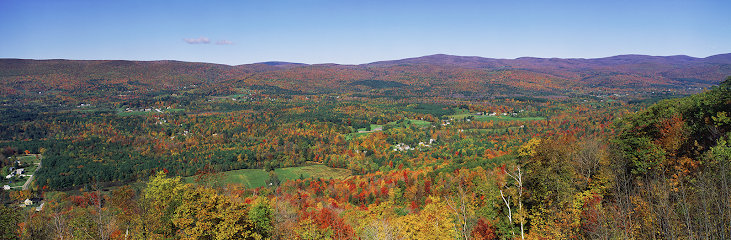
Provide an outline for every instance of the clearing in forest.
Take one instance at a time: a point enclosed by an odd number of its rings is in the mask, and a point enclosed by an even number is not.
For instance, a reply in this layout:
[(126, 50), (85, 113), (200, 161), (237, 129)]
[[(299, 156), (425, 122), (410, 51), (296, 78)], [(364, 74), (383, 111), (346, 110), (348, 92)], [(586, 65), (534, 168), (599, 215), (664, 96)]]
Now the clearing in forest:
[(503, 121), (534, 121), (545, 120), (545, 118), (543, 117), (525, 117), (521, 118), (506, 116), (477, 116), (473, 119), (475, 120), (482, 121), (492, 121), (496, 122)]
[(377, 131), (382, 131), (383, 127), (389, 125), (393, 128), (400, 128), (399, 124), (402, 122), (410, 125), (412, 124), (422, 128), (429, 127), (433, 125), (433, 123), (428, 121), (420, 120), (405, 119), (403, 120), (394, 122), (390, 122), (384, 125), (371, 124), (371, 130), (364, 128), (359, 128), (358, 131), (359, 132), (346, 134), (345, 135), (346, 140), (348, 140), (362, 136), (364, 136)]
[(479, 115), (475, 113), (471, 113), (465, 109), (458, 109), (454, 115), (448, 115), (449, 118), (457, 120), (472, 117), (473, 120), (482, 121), (492, 121), (496, 122), (505, 121), (532, 121), (545, 120), (545, 117), (515, 117), (503, 115), (490, 116), (484, 115)]
[[(274, 170), (281, 182), (282, 181), (299, 179), (301, 175), (303, 178), (340, 179), (344, 179), (351, 176), (351, 171), (346, 169), (332, 168), (319, 164), (315, 164), (306, 166), (283, 168), (279, 168)], [(248, 188), (255, 188), (265, 186), (265, 181), (269, 179), (269, 173), (261, 169), (242, 169), (240, 170), (236, 170), (224, 172), (222, 178), (223, 184), (233, 183), (238, 184), (243, 184)], [(184, 181), (190, 183), (195, 182), (196, 177), (194, 176), (184, 178)]]

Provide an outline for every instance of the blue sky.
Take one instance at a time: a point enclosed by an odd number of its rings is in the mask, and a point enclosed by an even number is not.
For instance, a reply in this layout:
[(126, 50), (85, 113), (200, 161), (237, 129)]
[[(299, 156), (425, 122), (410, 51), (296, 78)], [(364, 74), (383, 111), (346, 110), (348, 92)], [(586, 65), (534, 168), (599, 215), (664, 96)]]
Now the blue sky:
[(387, 1), (311, 0), (289, 1), (184, 1), (140, 0), (66, 1), (0, 0), (0, 58), (100, 60), (112, 59), (135, 60), (172, 60), (219, 63), (233, 65), (270, 61), (286, 61), (312, 64), (321, 63), (357, 64), (438, 54), (511, 59), (521, 57), (597, 58), (625, 54), (640, 54), (661, 56), (682, 55), (701, 57), (731, 52), (731, 20), (728, 16), (731, 1), (675, 0), (653, 1), (604, 1), (594, 0), (572, 1), (530, 1), (516, 0), (494, 1)]

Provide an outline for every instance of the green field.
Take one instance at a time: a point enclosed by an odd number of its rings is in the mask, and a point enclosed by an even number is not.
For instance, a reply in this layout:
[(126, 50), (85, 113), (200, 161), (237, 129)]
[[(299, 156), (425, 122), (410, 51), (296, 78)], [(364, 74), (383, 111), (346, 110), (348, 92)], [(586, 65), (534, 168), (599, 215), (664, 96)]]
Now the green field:
[(8, 185), (12, 188), (18, 188), (15, 190), (20, 190), (22, 189), (18, 187), (22, 187), (25, 183), (28, 178), (29, 177), (24, 177), (22, 180), (13, 182), (14, 183), (8, 183), (7, 179), (6, 178), (4, 182), (3, 180), (3, 185)]
[(31, 165), (30, 167), (26, 167), (25, 169), (25, 173), (23, 174), (29, 175), (33, 175), (37, 169), (37, 165), (33, 164), (35, 165)]
[(411, 124), (414, 124), (420, 127), (428, 127), (432, 125), (432, 123), (428, 121), (418, 120), (406, 120), (411, 122)]
[(373, 132), (359, 132), (357, 133), (353, 133), (345, 134), (345, 138), (346, 140), (350, 140), (354, 138), (356, 138), (367, 135)]
[(519, 118), (508, 116), (488, 116), (478, 115), (471, 113), (465, 109), (456, 109), (456, 114), (451, 115), (447, 116), (453, 119), (461, 119), (471, 117), (473, 117), (473, 120), (482, 121), (492, 121), (496, 122), (503, 121), (530, 121), (545, 120), (545, 117), (531, 117)]
[[(19, 161), (24, 162), (30, 164), (30, 165), (31, 166), (23, 168), (25, 169), (25, 175), (33, 175), (37, 168), (36, 162), (37, 164), (39, 161), (39, 159), (37, 159), (35, 155), (25, 155), (17, 158)], [(3, 182), (5, 184), (11, 185), (9, 186), (13, 187), (19, 187), (25, 184), (26, 180), (30, 177), (23, 177), (21, 180), (13, 182), (12, 184), (8, 184), (7, 180), (5, 178)]]
[[(117, 111), (118, 111), (117, 115), (120, 116), (128, 116), (145, 115), (151, 113), (160, 113), (154, 110), (154, 109), (150, 111), (127, 111), (121, 108), (118, 108)], [(183, 112), (186, 110), (184, 109), (165, 109), (161, 108), (160, 110), (164, 113), (169, 112)]]
[(25, 168), (25, 174), (30, 175), (32, 175), (35, 171), (37, 168), (36, 162), (37, 163), (39, 162), (39, 158), (38, 160), (35, 155), (24, 155), (26, 156), (18, 157), (18, 158), (21, 162), (25, 162), (30, 164), (31, 166)]
[(120, 112), (116, 115), (121, 116), (127, 116), (144, 115), (149, 113), (151, 112), (137, 111), (132, 111), (128, 112), (124, 111), (126, 112)]
[[(301, 174), (303, 178), (344, 179), (351, 175), (350, 170), (326, 167), (328, 166), (317, 164), (319, 165), (313, 165), (297, 167), (275, 169), (275, 172), (281, 181), (299, 179)], [(237, 170), (224, 172), (222, 178), (223, 184), (233, 183), (246, 185), (246, 187), (251, 188), (261, 187), (265, 185), (265, 181), (269, 179), (269, 174), (261, 169), (243, 169), (241, 170)], [(195, 182), (195, 176), (183, 178), (185, 182), (191, 183)]]
[(455, 109), (455, 114), (451, 115), (447, 115), (447, 117), (454, 119), (460, 119), (472, 116), (476, 116), (476, 115), (469, 113), (469, 111), (465, 109)]
[[(347, 140), (348, 140), (362, 136), (364, 136), (369, 134), (372, 132), (365, 132), (367, 128), (359, 128), (357, 133), (353, 133), (345, 134), (346, 141)], [(405, 122), (410, 122), (408, 123), (413, 124), (423, 128), (426, 127), (430, 127), (433, 123), (428, 121), (418, 120), (414, 120), (406, 119)], [(381, 129), (384, 125), (371, 124), (371, 129)], [(397, 123), (395, 122), (390, 122), (385, 125), (394, 125)]]
[(26, 155), (24, 156), (18, 157), (18, 160), (25, 162), (34, 163), (40, 162), (38, 161), (35, 155)]
[(234, 95), (230, 95), (225, 97), (228, 98), (233, 98), (238, 99), (244, 97), (248, 97), (251, 95), (249, 94), (236, 94)]
[(480, 129), (470, 129), (470, 131), (478, 131), (484, 133), (504, 133), (508, 129), (515, 131), (521, 130), (520, 129), (520, 127), (510, 127), (508, 128), (498, 128)]
[(473, 119), (480, 121), (493, 121), (497, 122), (502, 121), (532, 121), (545, 120), (545, 118), (543, 117), (534, 117), (518, 118), (507, 116), (478, 116)]
[[(371, 130), (379, 128), (382, 128), (383, 125), (371, 124), (370, 127), (371, 125)], [(366, 128), (360, 128), (356, 130), (358, 130), (358, 132), (360, 132), (366, 131)]]

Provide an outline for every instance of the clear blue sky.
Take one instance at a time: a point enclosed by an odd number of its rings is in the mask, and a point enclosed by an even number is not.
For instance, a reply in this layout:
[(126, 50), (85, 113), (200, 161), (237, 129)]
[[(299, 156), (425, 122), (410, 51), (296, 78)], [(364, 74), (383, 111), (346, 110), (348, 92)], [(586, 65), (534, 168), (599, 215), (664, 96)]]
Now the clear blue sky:
[(682, 55), (701, 57), (731, 52), (731, 1), (675, 0), (650, 1), (632, 0), (531, 1), (517, 0), (491, 1), (383, 1), (379, 0), (361, 1), (340, 0), (252, 1), (77, 0), (68, 1), (0, 0), (0, 58), (101, 60), (106, 59), (141, 60), (172, 60), (219, 63), (233, 65), (270, 61), (286, 61), (312, 64), (323, 63), (357, 64), (438, 54), (511, 59), (521, 57), (597, 58), (625, 54), (640, 54), (661, 56)]

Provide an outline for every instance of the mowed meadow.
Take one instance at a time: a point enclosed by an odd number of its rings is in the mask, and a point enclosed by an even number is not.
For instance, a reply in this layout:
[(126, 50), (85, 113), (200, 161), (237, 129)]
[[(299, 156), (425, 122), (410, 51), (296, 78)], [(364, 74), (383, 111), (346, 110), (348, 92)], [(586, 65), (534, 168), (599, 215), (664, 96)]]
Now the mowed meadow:
[[(350, 170), (333, 168), (320, 164), (310, 164), (305, 166), (297, 167), (279, 168), (274, 170), (280, 181), (284, 181), (302, 179), (345, 179), (351, 176)], [(216, 181), (216, 184), (241, 184), (247, 188), (257, 188), (266, 186), (265, 182), (270, 178), (269, 173), (261, 169), (242, 169), (223, 172), (216, 176), (211, 176), (210, 179), (201, 179), (204, 181)], [(195, 183), (201, 181), (195, 176), (183, 178), (184, 182), (189, 183)]]

